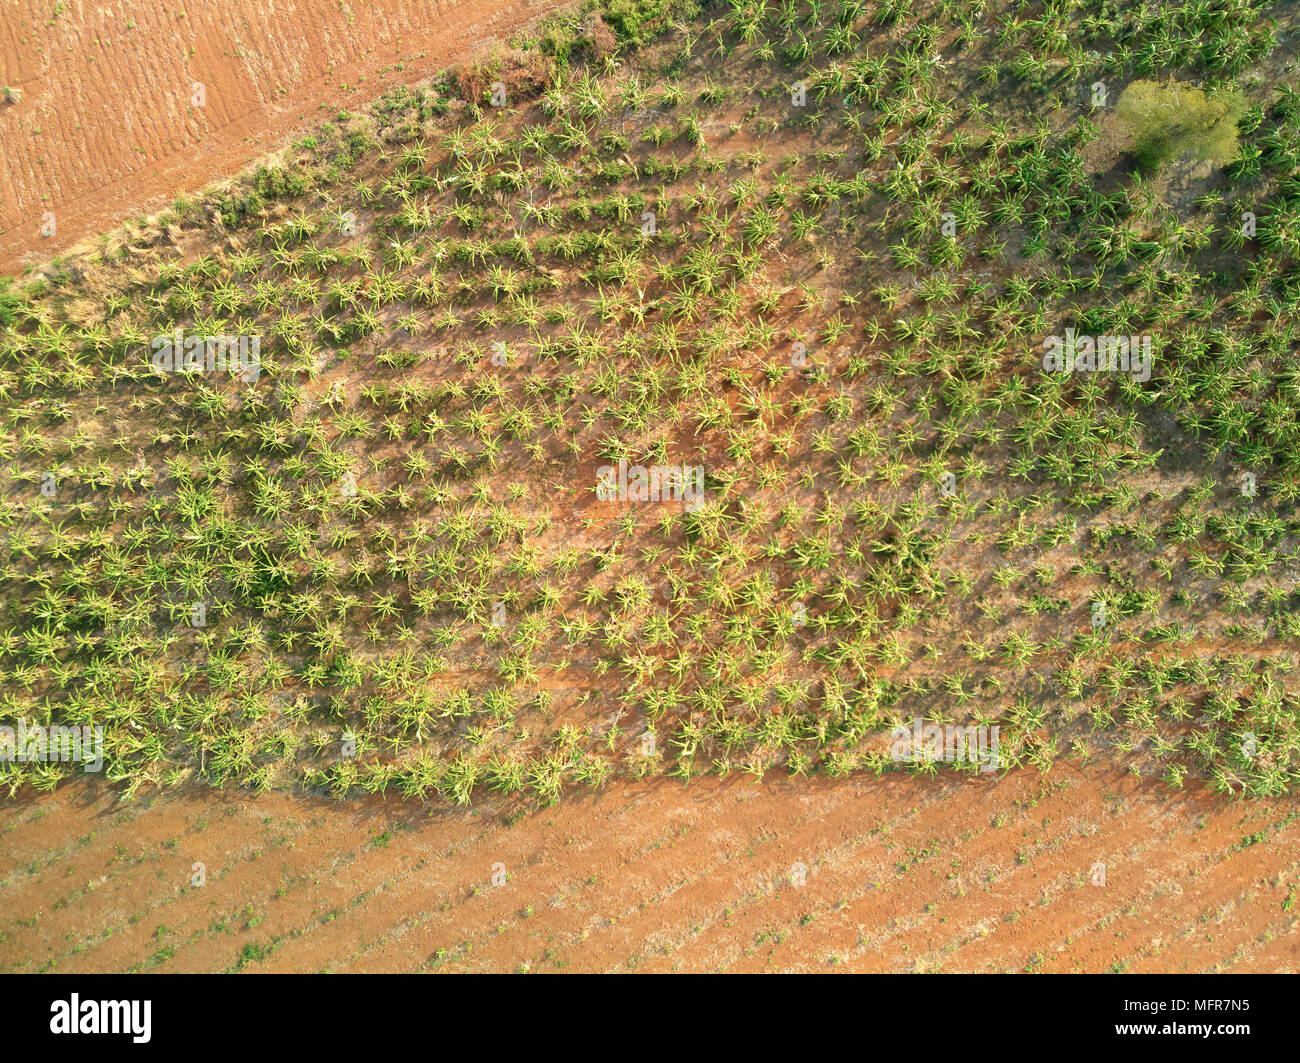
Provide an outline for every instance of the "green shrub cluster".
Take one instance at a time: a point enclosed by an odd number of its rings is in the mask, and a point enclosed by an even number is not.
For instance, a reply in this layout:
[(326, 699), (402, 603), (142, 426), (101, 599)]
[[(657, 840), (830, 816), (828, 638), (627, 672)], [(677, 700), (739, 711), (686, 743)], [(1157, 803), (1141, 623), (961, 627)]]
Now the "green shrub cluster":
[(1222, 166), (1236, 155), (1238, 136), (1237, 123), (1245, 113), (1246, 103), (1237, 91), (1224, 91), (1212, 94), (1182, 83), (1161, 84), (1141, 79), (1129, 85), (1118, 99), (1118, 113), (1134, 137), (1133, 155), (1139, 171), (1151, 173), (1176, 158), (1188, 156)]

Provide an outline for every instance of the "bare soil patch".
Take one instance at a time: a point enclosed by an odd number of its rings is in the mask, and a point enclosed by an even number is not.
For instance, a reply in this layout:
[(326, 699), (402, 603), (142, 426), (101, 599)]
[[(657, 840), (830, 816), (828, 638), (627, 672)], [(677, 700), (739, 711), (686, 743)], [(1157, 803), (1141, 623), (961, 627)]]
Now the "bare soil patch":
[[(0, 884), (7, 901), (0, 923), (0, 969), (11, 971), (804, 971), (1294, 971), (1300, 954), (1294, 896), (1300, 870), (1300, 830), (1293, 802), (1224, 802), (1196, 785), (1171, 798), (1168, 789), (1109, 766), (1078, 770), (1062, 765), (1046, 775), (1020, 770), (1002, 780), (857, 776), (840, 781), (725, 781), (626, 783), (516, 818), (505, 806), (437, 813), (398, 801), (331, 802), (307, 796), (198, 789), (125, 805), (105, 786), (75, 783), (0, 811)], [(193, 886), (196, 862), (204, 864), (207, 885)]]

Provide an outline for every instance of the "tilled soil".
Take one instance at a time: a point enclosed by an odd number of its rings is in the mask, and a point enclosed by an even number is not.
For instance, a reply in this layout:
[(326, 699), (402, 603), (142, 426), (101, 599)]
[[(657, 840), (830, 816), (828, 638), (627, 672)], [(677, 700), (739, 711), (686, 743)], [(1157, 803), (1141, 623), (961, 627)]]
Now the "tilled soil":
[[(341, 109), (359, 110), (388, 87), (418, 82), (493, 47), (566, 4), (555, 0), (467, 3), (462, 0), (371, 0), (353, 4), (327, 0), (196, 0), (180, 5), (157, 0), (57, 6), (41, 0), (6, 0), (0, 15), (0, 84), (20, 89), (21, 99), (0, 109), (0, 272), (14, 273), (93, 238), (128, 218), (155, 211), (223, 177), (231, 176), (284, 143), (295, 131), (334, 116)], [(53, 235), (41, 233), (53, 214)]]
[[(738, 779), (618, 785), (538, 811), (435, 812), (401, 800), (334, 801), (306, 796), (194, 790), (123, 806), (108, 786), (80, 783), (3, 808), (0, 880), (6, 902), (0, 918), (0, 968), (11, 971), (518, 971), (802, 971), (832, 969), (863, 971), (1293, 971), (1300, 963), (1293, 894), (1300, 879), (1300, 831), (1294, 802), (1228, 801), (1192, 787), (1181, 793), (1112, 769), (1058, 767), (1045, 776), (1024, 770), (1000, 780), (893, 776), (827, 781)], [(206, 884), (193, 884), (201, 862)]]

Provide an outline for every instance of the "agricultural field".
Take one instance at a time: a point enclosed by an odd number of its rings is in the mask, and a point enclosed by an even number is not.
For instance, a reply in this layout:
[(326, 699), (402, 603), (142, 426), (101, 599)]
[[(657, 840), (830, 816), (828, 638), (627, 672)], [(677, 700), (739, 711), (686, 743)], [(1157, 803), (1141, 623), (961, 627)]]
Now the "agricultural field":
[(53, 253), (79, 253), (89, 241), (142, 210), (160, 210), (182, 193), (194, 193), (281, 148), (294, 128), (348, 106), (367, 103), (386, 85), (425, 77), (429, 71), (502, 43), (522, 26), (563, 6), (560, 0), (512, 0), (508, 3), (456, 0), (296, 0), (272, 5), (258, 0), (199, 0), (181, 6), (156, 0), (130, 0), (130, 4), (86, 5), (44, 0), (6, 0), (0, 19), (0, 99), (0, 124), (5, 165), (0, 166), (0, 273), (20, 273), (25, 266), (46, 264)]
[[(78, 728), (100, 769), (53, 756), (0, 758), (3, 970), (1288, 970), (1296, 966), (1300, 480), (1300, 78), (1295, 5), (1237, 0), (1178, 4), (956, 0), (613, 0), (557, 13), (528, 9), (504, 42), (454, 66), (424, 61), (375, 77), (373, 105), (313, 81), (283, 113), (297, 131), (287, 147), (228, 182), (173, 181), (171, 206), (0, 281), (0, 728)], [(22, 174), (0, 196), (6, 230), (39, 224)], [(303, 105), (331, 98), (326, 120), (302, 126)], [(0, 103), (0, 124), (30, 100), (21, 90)]]
[(1062, 765), (1046, 775), (1022, 768), (995, 782), (972, 782), (947, 771), (932, 778), (858, 773), (841, 780), (771, 777), (760, 786), (739, 778), (615, 782), (533, 812), (491, 797), (463, 810), (377, 796), (346, 801), (306, 793), (261, 795), (196, 787), (121, 804), (108, 785), (70, 784), (11, 806), (0, 827), (0, 842), (13, 867), (1, 874), (0, 972), (734, 972), (1297, 972), (1295, 884), (1300, 869), (1300, 825), (1291, 806), (1273, 799), (1226, 801), (1190, 786), (1172, 800), (1157, 781), (1138, 780), (1117, 765), (1081, 772)]

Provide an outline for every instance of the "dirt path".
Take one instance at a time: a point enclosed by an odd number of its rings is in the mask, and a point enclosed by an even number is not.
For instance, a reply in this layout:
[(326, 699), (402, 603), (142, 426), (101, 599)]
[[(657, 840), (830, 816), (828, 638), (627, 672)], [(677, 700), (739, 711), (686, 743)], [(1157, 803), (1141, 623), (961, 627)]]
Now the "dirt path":
[(77, 785), (0, 808), (0, 970), (119, 971), (128, 969), (317, 971), (516, 970), (821, 970), (1293, 971), (1300, 967), (1295, 891), (1300, 879), (1300, 807), (1293, 802), (1226, 802), (1193, 787), (1180, 794), (1118, 771), (1060, 768), (1045, 776), (1026, 770), (1000, 780), (858, 778), (836, 781), (739, 780), (621, 785), (507, 822), (502, 809), (437, 814), (399, 801), (331, 802), (299, 796), (196, 792), (122, 806), (105, 787)]
[[(357, 111), (394, 84), (413, 84), (509, 39), (516, 31), (569, 4), (554, 0), (194, 0), (183, 4), (160, 0), (56, 5), (44, 0), (6, 0), (0, 10), (0, 84), (21, 89), (21, 100), (0, 108), (0, 273), (16, 273), (134, 217), (157, 210), (219, 178), (227, 177), (343, 107)], [(202, 86), (203, 106), (194, 106), (196, 83)], [(40, 235), (53, 214), (54, 234)]]

